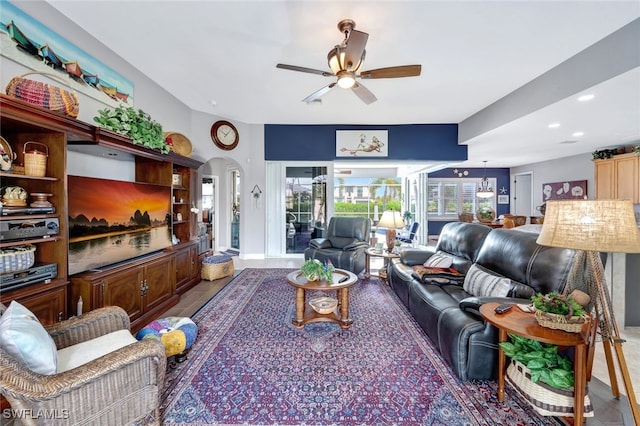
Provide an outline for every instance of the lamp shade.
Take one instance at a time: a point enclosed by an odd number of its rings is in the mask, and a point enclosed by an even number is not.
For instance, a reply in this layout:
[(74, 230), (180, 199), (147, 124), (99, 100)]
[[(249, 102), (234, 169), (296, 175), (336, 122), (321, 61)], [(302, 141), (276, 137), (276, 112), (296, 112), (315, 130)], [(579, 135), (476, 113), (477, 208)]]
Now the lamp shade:
[(404, 227), (404, 221), (399, 211), (388, 210), (384, 211), (379, 222), (377, 226), (382, 228), (393, 229), (400, 229)]
[(640, 253), (640, 232), (634, 214), (633, 205), (630, 200), (558, 200), (547, 202), (544, 222), (537, 243), (541, 245), (591, 251), (608, 252)]

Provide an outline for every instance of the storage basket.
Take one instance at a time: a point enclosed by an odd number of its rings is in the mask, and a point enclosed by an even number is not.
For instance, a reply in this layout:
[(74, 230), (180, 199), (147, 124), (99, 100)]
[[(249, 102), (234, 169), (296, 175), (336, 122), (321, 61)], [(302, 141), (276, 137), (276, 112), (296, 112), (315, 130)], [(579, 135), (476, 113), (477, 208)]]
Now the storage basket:
[[(521, 363), (513, 360), (506, 371), (506, 382), (510, 384), (522, 398), (526, 400), (538, 414), (545, 416), (552, 416), (573, 417), (575, 401), (573, 390), (563, 390), (557, 389), (539, 381), (535, 384), (531, 379), (531, 373), (529, 369)], [(584, 417), (593, 417), (594, 413), (588, 393), (585, 393), (583, 413)]]
[(233, 275), (234, 271), (234, 266), (232, 258), (230, 256), (220, 255), (212, 256), (207, 257), (203, 260), (201, 276), (203, 279), (211, 281)]
[(187, 137), (180, 133), (174, 132), (165, 132), (164, 136), (166, 141), (169, 146), (171, 151), (183, 156), (188, 157), (192, 154), (192, 145), (190, 141)]
[(8, 95), (13, 97), (39, 106), (58, 113), (75, 118), (79, 115), (79, 101), (77, 95), (74, 93), (53, 85), (26, 78), (25, 77), (29, 75), (38, 74), (51, 78), (58, 81), (63, 81), (56, 74), (37, 72), (29, 72), (13, 78), (8, 83), (5, 90)]
[[(42, 177), (46, 176), (46, 172), (48, 153), (48, 146), (38, 142), (29, 141), (25, 143), (23, 151), (24, 153), (24, 159), (25, 175), (31, 176)], [(39, 146), (42, 150), (35, 148), (31, 150), (26, 150), (29, 144), (35, 145)]]
[(581, 331), (585, 323), (589, 321), (590, 317), (586, 314), (582, 316), (572, 316), (568, 318), (564, 315), (550, 313), (539, 310), (535, 310), (535, 317), (539, 325), (543, 327), (560, 330), (573, 333), (577, 333)]
[(31, 268), (35, 261), (35, 251), (36, 249), (34, 245), (26, 245), (22, 246), (16, 246), (0, 249), (0, 255), (1, 259), (0, 266), (0, 273), (5, 273), (16, 272)]

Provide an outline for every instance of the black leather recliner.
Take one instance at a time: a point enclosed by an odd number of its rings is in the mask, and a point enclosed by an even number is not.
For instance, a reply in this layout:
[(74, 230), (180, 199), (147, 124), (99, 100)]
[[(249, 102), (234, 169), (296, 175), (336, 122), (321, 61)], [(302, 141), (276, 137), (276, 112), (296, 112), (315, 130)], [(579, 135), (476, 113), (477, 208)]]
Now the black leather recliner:
[(305, 260), (312, 259), (317, 259), (323, 262), (331, 261), (334, 267), (347, 270), (357, 274), (364, 270), (365, 266), (365, 250), (369, 247), (368, 240), (370, 232), (370, 223), (369, 219), (360, 217), (332, 217), (329, 223), (325, 238), (316, 238), (311, 240), (308, 247), (304, 253)]

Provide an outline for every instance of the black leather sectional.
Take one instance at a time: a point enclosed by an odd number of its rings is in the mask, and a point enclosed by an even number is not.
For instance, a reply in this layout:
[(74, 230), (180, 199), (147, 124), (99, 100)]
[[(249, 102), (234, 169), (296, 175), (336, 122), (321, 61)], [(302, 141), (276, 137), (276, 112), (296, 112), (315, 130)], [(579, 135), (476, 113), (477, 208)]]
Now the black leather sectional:
[[(400, 258), (391, 260), (388, 267), (389, 284), (412, 315), (434, 344), (441, 355), (462, 380), (481, 379), (494, 379), (497, 375), (497, 329), (484, 322), (479, 313), (479, 306), (490, 301), (497, 301), (515, 303), (527, 303), (532, 295), (538, 292), (563, 291), (576, 254), (574, 250), (540, 246), (536, 242), (538, 234), (511, 229), (492, 229), (484, 225), (475, 223), (454, 222), (444, 225), (435, 250), (417, 249), (402, 249)], [(476, 296), (465, 291), (462, 284), (443, 284), (439, 281), (419, 278), (413, 269), (413, 265), (421, 265), (436, 253), (440, 256), (450, 257), (452, 261), (451, 267), (466, 274), (472, 266), (492, 276), (508, 278), (508, 294), (502, 297), (486, 296)]]

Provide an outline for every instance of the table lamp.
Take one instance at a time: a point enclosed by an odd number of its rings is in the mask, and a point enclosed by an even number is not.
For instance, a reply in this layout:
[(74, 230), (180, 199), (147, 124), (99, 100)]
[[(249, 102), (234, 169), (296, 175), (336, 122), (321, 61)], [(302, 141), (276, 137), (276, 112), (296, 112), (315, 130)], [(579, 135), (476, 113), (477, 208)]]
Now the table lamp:
[(580, 271), (578, 275), (571, 273), (567, 285), (567, 294), (576, 288), (588, 293), (591, 298), (602, 340), (614, 397), (618, 398), (619, 394), (612, 356), (611, 347), (615, 350), (635, 424), (640, 424), (640, 414), (622, 348), (623, 341), (620, 337), (609, 293), (606, 285), (603, 266), (599, 252), (640, 253), (640, 233), (631, 201), (627, 200), (560, 200), (547, 202), (544, 222), (537, 243), (541, 245), (579, 250), (574, 266), (574, 271)]
[(383, 212), (383, 213), (377, 226), (379, 227), (386, 228), (386, 237), (387, 251), (391, 253), (395, 245), (396, 235), (396, 229), (400, 229), (404, 227), (404, 221), (399, 211), (387, 210)]

